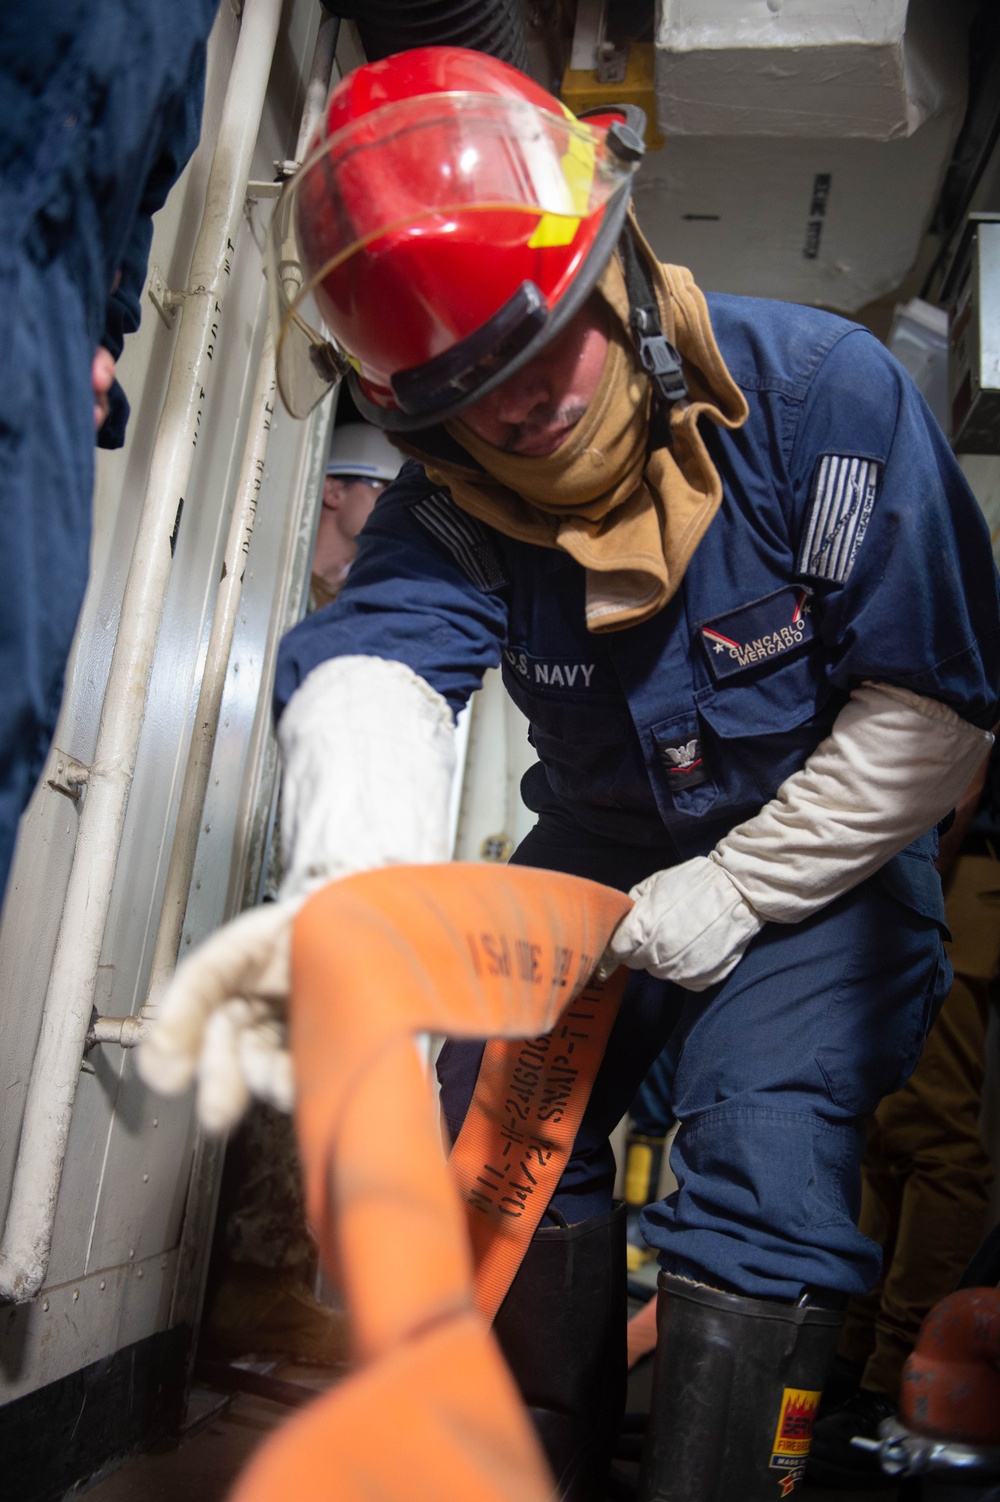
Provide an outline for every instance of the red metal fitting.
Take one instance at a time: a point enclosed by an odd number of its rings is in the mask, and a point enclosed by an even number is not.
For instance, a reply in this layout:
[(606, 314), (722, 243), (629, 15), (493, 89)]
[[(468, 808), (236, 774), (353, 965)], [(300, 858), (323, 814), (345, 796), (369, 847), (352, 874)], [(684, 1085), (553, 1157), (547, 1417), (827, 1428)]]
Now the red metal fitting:
[(913, 1430), (932, 1437), (972, 1443), (1000, 1443), (1000, 1290), (993, 1288), (962, 1289), (938, 1303), (924, 1322), (914, 1350), (903, 1370), (900, 1405), (900, 1419)]

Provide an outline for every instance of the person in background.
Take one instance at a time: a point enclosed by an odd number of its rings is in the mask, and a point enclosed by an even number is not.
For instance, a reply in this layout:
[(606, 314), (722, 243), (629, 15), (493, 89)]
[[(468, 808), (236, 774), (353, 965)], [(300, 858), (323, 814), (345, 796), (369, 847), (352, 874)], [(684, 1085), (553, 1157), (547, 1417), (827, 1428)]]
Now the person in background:
[(219, 0), (176, 0), (168, 6), (140, 6), (120, 0), (8, 0), (0, 9), (0, 415), (0, 523), (4, 540), (0, 555), (0, 902), (6, 885), (19, 819), (37, 781), (54, 732), (67, 660), (88, 574), (95, 429), (100, 447), (121, 447), (129, 408), (114, 371), (126, 334), (138, 328), (154, 213), (163, 203), (199, 139), (207, 41)]
[(321, 511), (312, 563), (309, 611), (323, 608), (336, 598), (357, 552), (357, 538), (369, 516), (378, 496), (397, 475), (402, 464), (402, 457), (380, 430), (367, 422), (346, 423), (335, 429), (325, 472)]

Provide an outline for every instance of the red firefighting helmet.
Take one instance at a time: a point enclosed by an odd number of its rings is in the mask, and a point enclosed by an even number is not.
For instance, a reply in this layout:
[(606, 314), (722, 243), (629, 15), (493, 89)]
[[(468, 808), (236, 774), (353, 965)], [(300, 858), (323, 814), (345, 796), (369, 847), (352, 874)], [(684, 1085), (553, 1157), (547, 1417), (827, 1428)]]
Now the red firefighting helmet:
[(279, 387), (290, 412), (303, 417), (339, 374), (348, 373), (355, 402), (365, 417), (390, 431), (413, 430), (452, 416), (475, 402), (535, 356), (580, 308), (609, 260), (625, 220), (631, 179), (643, 151), (641, 112), (618, 107), (582, 122), (526, 75), (499, 60), (473, 50), (439, 47), (417, 49), (360, 67), (337, 86), (308, 159), (279, 199), (272, 226), (269, 275), (275, 314)]

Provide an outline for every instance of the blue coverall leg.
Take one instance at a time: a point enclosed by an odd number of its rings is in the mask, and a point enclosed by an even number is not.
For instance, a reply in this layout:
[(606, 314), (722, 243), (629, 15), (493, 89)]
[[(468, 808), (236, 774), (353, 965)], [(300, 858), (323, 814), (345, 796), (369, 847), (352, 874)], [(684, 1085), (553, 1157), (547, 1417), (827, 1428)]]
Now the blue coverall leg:
[(634, 1132), (650, 1138), (663, 1138), (674, 1123), (673, 1097), (676, 1068), (675, 1050), (668, 1045), (651, 1066), (629, 1108), (629, 1118)]

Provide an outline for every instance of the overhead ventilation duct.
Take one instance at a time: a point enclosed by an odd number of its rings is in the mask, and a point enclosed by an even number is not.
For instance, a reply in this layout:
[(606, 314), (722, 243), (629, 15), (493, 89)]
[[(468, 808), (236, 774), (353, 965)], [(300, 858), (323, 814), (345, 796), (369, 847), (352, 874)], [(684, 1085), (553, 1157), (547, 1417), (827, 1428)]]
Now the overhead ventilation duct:
[(528, 62), (526, 34), (519, 0), (322, 0), (328, 10), (341, 17), (355, 22), (368, 60), (374, 61), (404, 50), (431, 45), (453, 45), (483, 51), (527, 72)]
[(908, 136), (951, 104), (951, 83), (945, 54), (964, 7), (941, 5), (938, 0), (836, 0), (661, 0), (656, 35), (656, 77), (659, 128), (667, 135), (751, 135), (891, 139)]
[(689, 266), (700, 285), (711, 290), (813, 303), (850, 314), (897, 288), (916, 260), (965, 111), (968, 50), (965, 6), (929, 0), (786, 0), (662, 0), (656, 43), (656, 113), (665, 145), (642, 164), (633, 194), (638, 218), (660, 258)]

